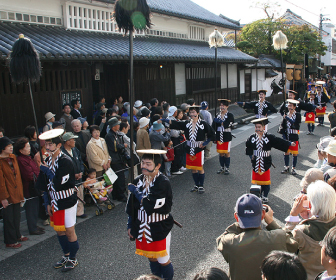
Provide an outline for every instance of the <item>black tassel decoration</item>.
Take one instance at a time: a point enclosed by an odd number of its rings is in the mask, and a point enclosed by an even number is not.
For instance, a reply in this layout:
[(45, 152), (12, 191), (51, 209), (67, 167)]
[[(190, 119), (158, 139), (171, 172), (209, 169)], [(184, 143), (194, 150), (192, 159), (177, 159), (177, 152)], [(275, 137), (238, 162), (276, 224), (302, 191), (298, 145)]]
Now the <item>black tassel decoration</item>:
[(114, 16), (116, 20), (118, 26), (120, 30), (125, 30), (125, 35), (128, 31), (141, 30), (145, 29), (150, 28), (151, 24), (150, 19), (150, 10), (146, 1), (147, 0), (118, 0), (115, 5)]
[(13, 82), (19, 84), (23, 82), (35, 82), (39, 81), (41, 74), (41, 67), (40, 63), (39, 56), (31, 41), (29, 39), (25, 38), (23, 34), (20, 34), (18, 39), (15, 42), (13, 46), (12, 51), (10, 54), (9, 68)]

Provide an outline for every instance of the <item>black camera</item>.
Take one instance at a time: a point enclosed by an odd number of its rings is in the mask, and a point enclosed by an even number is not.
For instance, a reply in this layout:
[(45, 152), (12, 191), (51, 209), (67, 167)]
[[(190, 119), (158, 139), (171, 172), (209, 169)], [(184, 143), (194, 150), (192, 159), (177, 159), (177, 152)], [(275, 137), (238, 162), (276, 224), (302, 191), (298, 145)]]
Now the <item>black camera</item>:
[[(259, 185), (251, 185), (250, 189), (250, 193), (255, 195), (260, 198), (261, 198), (261, 186)], [(263, 205), (263, 209), (267, 212), (268, 212), (268, 207)]]

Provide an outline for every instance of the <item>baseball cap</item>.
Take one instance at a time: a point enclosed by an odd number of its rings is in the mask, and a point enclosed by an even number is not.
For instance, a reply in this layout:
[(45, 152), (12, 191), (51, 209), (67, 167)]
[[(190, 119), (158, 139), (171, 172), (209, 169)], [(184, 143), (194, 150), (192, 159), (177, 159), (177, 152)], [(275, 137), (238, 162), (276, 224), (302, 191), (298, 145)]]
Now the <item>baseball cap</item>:
[(208, 106), (208, 105), (207, 101), (202, 101), (200, 105), (202, 110), (206, 109)]
[(169, 117), (173, 116), (173, 114), (177, 111), (177, 107), (175, 106), (170, 106), (168, 115)]
[(250, 194), (245, 194), (238, 198), (235, 209), (238, 217), (239, 226), (242, 228), (256, 228), (260, 227), (261, 223), (262, 213), (262, 200), (255, 195), (253, 194), (248, 193)]
[(78, 137), (78, 136), (73, 134), (72, 132), (69, 132), (65, 133), (62, 137), (63, 141), (65, 142), (71, 139), (79, 138)]

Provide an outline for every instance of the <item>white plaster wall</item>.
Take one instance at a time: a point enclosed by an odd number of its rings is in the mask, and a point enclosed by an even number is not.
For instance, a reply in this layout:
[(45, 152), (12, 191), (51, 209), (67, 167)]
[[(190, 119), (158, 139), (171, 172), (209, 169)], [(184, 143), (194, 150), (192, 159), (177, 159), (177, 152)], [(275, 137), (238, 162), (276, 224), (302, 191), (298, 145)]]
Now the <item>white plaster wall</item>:
[(152, 21), (153, 25), (152, 25), (151, 29), (158, 30), (173, 32), (179, 33), (188, 34), (188, 30), (189, 26), (187, 22), (181, 20), (177, 20), (174, 18), (170, 17), (162, 16), (158, 14), (153, 14), (152, 17)]
[(256, 91), (257, 89), (257, 80), (256, 69), (251, 69), (252, 74), (251, 75), (252, 91)]
[[(257, 90), (265, 89), (263, 87), (263, 82), (265, 79), (265, 69), (260, 69), (256, 70), (258, 71), (258, 85)], [(268, 91), (266, 96), (270, 95), (270, 94)]]
[(245, 75), (244, 70), (240, 70), (239, 73), (240, 71), (239, 76), (240, 74), (240, 94), (244, 94), (245, 92)]
[(237, 64), (229, 64), (228, 67), (228, 85), (229, 88), (236, 87), (238, 87), (237, 78)]
[(222, 89), (227, 88), (227, 81), (226, 68), (226, 64), (222, 64), (220, 65), (221, 67), (221, 87)]
[(186, 83), (185, 68), (185, 64), (183, 63), (175, 63), (175, 83), (176, 95), (181, 95), (186, 94)]
[(0, 9), (4, 11), (19, 12), (36, 15), (41, 15), (58, 17), (62, 17), (61, 0), (0, 0)]

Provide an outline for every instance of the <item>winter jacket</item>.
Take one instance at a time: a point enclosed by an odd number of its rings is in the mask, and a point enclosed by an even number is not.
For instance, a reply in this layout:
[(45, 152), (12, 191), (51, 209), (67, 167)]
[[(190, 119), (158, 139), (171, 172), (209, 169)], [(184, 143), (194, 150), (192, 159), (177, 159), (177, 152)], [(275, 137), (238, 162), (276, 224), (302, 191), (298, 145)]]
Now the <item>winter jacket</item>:
[(86, 150), (89, 167), (92, 168), (96, 169), (96, 171), (101, 171), (105, 168), (102, 167), (108, 162), (109, 158), (110, 158), (107, 145), (105, 139), (101, 138), (99, 138), (99, 140), (94, 139), (96, 138), (91, 138), (91, 139), (87, 145)]
[(22, 180), (24, 196), (26, 198), (30, 198), (36, 196), (37, 194), (31, 186), (34, 184), (34, 176), (35, 178), (35, 182), (40, 172), (40, 170), (36, 163), (32, 158), (31, 156), (24, 155), (20, 154), (17, 158), (20, 170)]
[[(19, 167), (18, 162), (14, 154), (10, 154), (8, 158), (0, 158), (0, 201), (7, 199), (10, 204), (15, 204), (20, 203), (24, 199), (23, 192), (23, 188), (20, 171)], [(8, 159), (12, 160), (14, 172), (12, 170), (8, 162)]]

